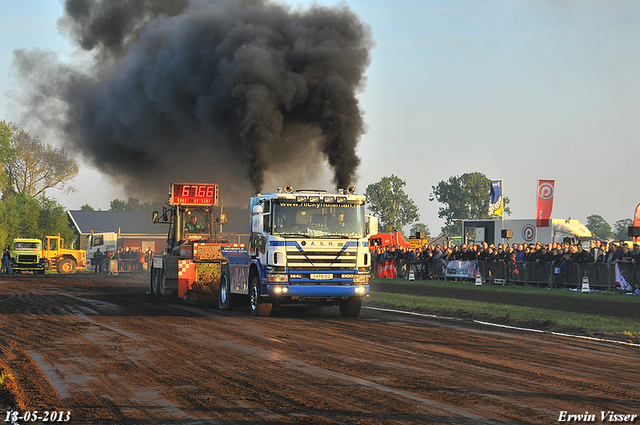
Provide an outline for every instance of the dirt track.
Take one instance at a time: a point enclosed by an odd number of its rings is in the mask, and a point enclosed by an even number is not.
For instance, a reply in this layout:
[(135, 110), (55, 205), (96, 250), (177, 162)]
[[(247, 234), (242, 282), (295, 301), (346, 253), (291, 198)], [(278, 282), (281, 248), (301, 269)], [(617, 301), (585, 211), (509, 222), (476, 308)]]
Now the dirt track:
[[(640, 414), (640, 376), (638, 369), (639, 347), (509, 330), (364, 308), (359, 319), (340, 318), (337, 307), (316, 311), (282, 310), (267, 318), (252, 318), (247, 310), (221, 312), (203, 303), (188, 304), (146, 297), (147, 281), (119, 276), (95, 279), (93, 275), (77, 275), (71, 278), (55, 275), (33, 277), (24, 275), (0, 278), (0, 360), (17, 378), (20, 399), (28, 410), (70, 411), (71, 423), (115, 424), (229, 424), (267, 423), (278, 424), (545, 424), (556, 423), (562, 410), (572, 414), (595, 414), (599, 424), (601, 411)], [(0, 400), (0, 416), (4, 420), (7, 400)]]

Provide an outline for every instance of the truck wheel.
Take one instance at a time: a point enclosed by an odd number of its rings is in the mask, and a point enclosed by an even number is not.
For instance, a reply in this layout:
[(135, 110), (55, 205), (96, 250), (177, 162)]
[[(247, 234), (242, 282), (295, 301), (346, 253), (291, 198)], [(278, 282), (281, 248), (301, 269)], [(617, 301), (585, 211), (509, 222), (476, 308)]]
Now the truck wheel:
[(220, 278), (218, 293), (218, 306), (220, 310), (228, 310), (232, 309), (233, 305), (233, 295), (230, 291), (230, 281), (229, 272), (227, 268), (223, 268)]
[(258, 276), (254, 276), (251, 281), (250, 288), (250, 302), (251, 312), (253, 316), (264, 317), (269, 316), (271, 312), (272, 308), (272, 303), (260, 303), (260, 293), (259, 291), (260, 281)]
[(151, 277), (151, 295), (165, 295), (165, 291), (164, 272), (162, 269), (156, 268), (152, 268)]
[(341, 316), (346, 317), (358, 317), (360, 313), (362, 305), (363, 298), (358, 296), (356, 297), (348, 297), (350, 298), (340, 300), (339, 305)]
[(58, 273), (63, 274), (71, 274), (75, 273), (76, 269), (76, 264), (71, 260), (66, 258), (60, 260), (57, 266), (57, 269)]

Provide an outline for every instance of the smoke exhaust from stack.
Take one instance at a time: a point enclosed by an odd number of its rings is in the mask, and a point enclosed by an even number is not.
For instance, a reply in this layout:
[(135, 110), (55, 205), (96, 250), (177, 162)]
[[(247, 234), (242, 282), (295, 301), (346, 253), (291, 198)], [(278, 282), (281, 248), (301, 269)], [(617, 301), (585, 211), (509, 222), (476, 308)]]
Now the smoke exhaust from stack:
[(81, 66), (64, 64), (49, 52), (20, 50), (13, 53), (33, 112), (59, 130), (71, 151), (80, 152), (100, 169), (137, 194), (165, 191), (169, 181), (211, 181), (232, 187), (262, 191), (266, 173), (275, 168), (314, 174), (323, 162), (331, 166), (335, 187), (343, 189), (354, 182), (360, 161), (355, 149), (366, 128), (356, 94), (362, 90), (373, 44), (370, 29), (347, 7), (325, 7), (316, 4), (304, 10), (264, 0), (194, 1), (181, 0), (149, 1), (67, 0), (59, 26), (92, 59)]

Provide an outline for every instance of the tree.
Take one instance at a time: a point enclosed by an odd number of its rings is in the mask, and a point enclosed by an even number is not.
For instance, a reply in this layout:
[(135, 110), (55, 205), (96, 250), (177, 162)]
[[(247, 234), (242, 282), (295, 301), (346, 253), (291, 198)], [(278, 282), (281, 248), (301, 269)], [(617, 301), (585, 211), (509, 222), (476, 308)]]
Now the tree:
[(85, 204), (80, 207), (81, 212), (82, 211), (95, 211), (95, 209), (88, 204)]
[(369, 185), (365, 191), (366, 201), (368, 208), (379, 220), (379, 227), (381, 232), (387, 232), (395, 230), (400, 230), (405, 226), (418, 220), (419, 218), (418, 209), (414, 202), (407, 195), (403, 190), (406, 185), (405, 181), (394, 175), (388, 177), (383, 177), (380, 182)]
[(20, 237), (31, 237), (41, 239), (47, 235), (55, 235), (60, 234), (70, 244), (74, 237), (74, 233), (69, 224), (65, 209), (58, 202), (43, 195), (37, 198), (31, 197), (24, 193), (17, 194), (10, 192), (3, 195), (3, 202), (0, 202), (0, 246), (8, 246), (13, 239)]
[[(455, 222), (465, 219), (490, 219), (489, 211), (491, 180), (479, 171), (451, 177), (446, 181), (439, 182), (436, 186), (432, 186), (431, 201), (435, 200), (446, 205), (438, 209), (438, 217), (445, 219), (445, 224), (442, 228), (442, 232), (451, 234), (460, 235), (463, 227)], [(511, 212), (507, 206), (510, 198), (504, 196), (504, 213), (509, 216)]]
[(124, 211), (125, 205), (126, 207), (126, 202), (122, 200), (120, 200), (116, 198), (110, 202), (110, 207), (109, 211)]
[(416, 223), (411, 226), (410, 231), (410, 235), (414, 235), (419, 232), (424, 232), (427, 236), (431, 236), (430, 231), (427, 224), (421, 223)]
[(633, 219), (620, 219), (614, 223), (613, 238), (619, 240), (629, 240), (630, 238), (628, 235), (628, 227), (633, 226)]
[(46, 189), (55, 188), (67, 193), (75, 190), (69, 183), (78, 173), (78, 163), (64, 149), (56, 148), (42, 142), (38, 137), (34, 137), (30, 133), (11, 124), (3, 124), (11, 130), (9, 151), (1, 158), (7, 175), (6, 188), (17, 193), (24, 193), (29, 196), (36, 197), (44, 193)]
[[(64, 239), (67, 247), (72, 247), (75, 239), (75, 233), (70, 226), (68, 217), (65, 207), (55, 200), (42, 195), (38, 199), (40, 210), (38, 220), (38, 234), (42, 236), (60, 234)], [(76, 248), (80, 245), (76, 243)]]
[(587, 217), (587, 222), (586, 226), (591, 232), (594, 235), (601, 239), (606, 239), (610, 238), (613, 234), (611, 227), (602, 216), (594, 214)]
[(13, 134), (12, 127), (4, 121), (0, 121), (0, 164), (2, 164), (3, 168), (0, 173), (0, 186), (4, 190), (7, 186), (8, 179), (6, 169), (4, 169), (4, 165), (6, 158), (12, 154), (11, 145), (11, 139)]
[(112, 200), (110, 204), (110, 211), (145, 211), (162, 210), (162, 203), (152, 201), (141, 203), (138, 199), (130, 197), (128, 201), (125, 201), (117, 199)]

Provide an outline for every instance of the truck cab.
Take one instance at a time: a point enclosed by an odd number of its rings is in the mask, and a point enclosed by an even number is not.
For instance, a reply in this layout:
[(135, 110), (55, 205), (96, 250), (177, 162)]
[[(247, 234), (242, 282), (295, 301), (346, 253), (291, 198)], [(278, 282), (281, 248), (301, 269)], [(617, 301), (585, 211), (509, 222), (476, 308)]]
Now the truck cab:
[(117, 243), (118, 237), (117, 233), (113, 232), (93, 233), (92, 231), (87, 237), (86, 257), (89, 268), (93, 270), (96, 266), (93, 262), (95, 252), (99, 249), (103, 255), (106, 252), (116, 253), (117, 249)]
[(44, 274), (46, 265), (45, 260), (42, 256), (42, 244), (41, 240), (32, 238), (18, 238), (13, 240), (10, 251), (11, 257), (11, 266), (14, 271), (30, 271), (36, 274)]
[(323, 306), (338, 305), (343, 316), (354, 317), (359, 315), (363, 298), (369, 294), (369, 276), (371, 257), (368, 248), (368, 235), (364, 196), (355, 194), (353, 188), (332, 193), (322, 190), (299, 190), (294, 192), (290, 186), (270, 193), (259, 194), (251, 199), (251, 263), (249, 279), (249, 294), (252, 313), (261, 316), (269, 314), (273, 305), (312, 304)]

